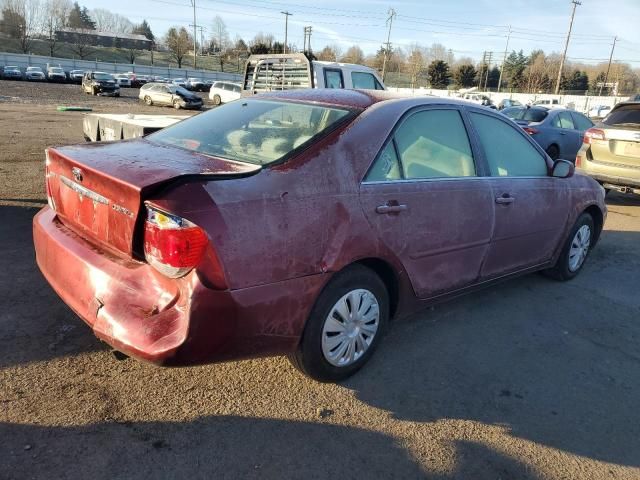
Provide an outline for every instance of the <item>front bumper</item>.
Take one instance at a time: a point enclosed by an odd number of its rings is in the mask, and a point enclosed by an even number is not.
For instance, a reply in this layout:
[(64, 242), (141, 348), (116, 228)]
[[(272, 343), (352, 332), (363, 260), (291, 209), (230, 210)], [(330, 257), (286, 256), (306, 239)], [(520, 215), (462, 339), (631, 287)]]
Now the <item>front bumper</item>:
[(125, 354), (160, 365), (188, 365), (292, 352), (296, 347), (311, 306), (330, 275), (326, 274), (313, 275), (271, 284), (236, 290), (212, 290), (203, 283), (195, 270), (179, 280), (166, 278), (146, 263), (115, 256), (91, 244), (60, 222), (53, 210), (45, 206), (33, 219), (33, 234), (37, 264), (48, 282), (67, 305), (90, 326), (97, 337)]

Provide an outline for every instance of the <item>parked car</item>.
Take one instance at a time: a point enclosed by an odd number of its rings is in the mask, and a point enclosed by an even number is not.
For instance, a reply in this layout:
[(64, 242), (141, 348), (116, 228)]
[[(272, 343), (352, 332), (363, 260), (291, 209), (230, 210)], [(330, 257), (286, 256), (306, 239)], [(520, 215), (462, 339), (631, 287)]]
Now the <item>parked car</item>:
[(497, 109), (500, 111), (506, 108), (517, 107), (523, 106), (522, 103), (517, 100), (511, 99), (504, 99), (499, 102)]
[(69, 71), (69, 81), (73, 83), (81, 84), (84, 74), (84, 70), (76, 69)]
[(531, 103), (531, 105), (536, 106), (545, 106), (550, 108), (553, 106), (559, 107), (560, 103), (558, 99), (541, 99), (535, 101)]
[(627, 102), (640, 102), (640, 94), (635, 94), (637, 95), (633, 95), (627, 99)]
[(3, 79), (21, 80), (22, 78), (22, 73), (18, 66), (5, 66), (3, 69), (3, 73), (2, 75)]
[(502, 110), (503, 114), (512, 119), (518, 124), (545, 150), (552, 160), (560, 158), (574, 160), (576, 155), (582, 144), (584, 132), (595, 125), (586, 116), (578, 112), (562, 109), (550, 109), (543, 107), (514, 107)]
[(587, 115), (591, 118), (602, 118), (609, 114), (612, 108), (611, 106), (605, 105), (592, 106)]
[(495, 105), (489, 97), (483, 94), (471, 93), (464, 93), (461, 98), (467, 101), (493, 109), (497, 109)]
[(57, 82), (62, 83), (66, 82), (67, 78), (65, 71), (60, 67), (47, 67), (47, 80), (50, 82)]
[(130, 87), (132, 86), (131, 81), (128, 75), (126, 74), (117, 74), (113, 76), (113, 77), (116, 82), (121, 88), (124, 87)]
[(608, 188), (614, 187), (623, 191), (629, 191), (633, 190), (640, 194), (640, 102), (623, 102), (616, 105), (612, 110), (597, 126), (586, 131), (584, 137), (584, 143), (576, 158), (576, 166), (580, 171), (594, 178)]
[(215, 82), (214, 80), (205, 80), (204, 83), (204, 92), (209, 92), (211, 88)]
[(186, 88), (191, 91), (204, 91), (204, 82), (199, 78), (188, 78), (185, 83), (185, 88)]
[(94, 95), (111, 96), (120, 97), (120, 88), (110, 73), (89, 71), (84, 74), (82, 85), (83, 92)]
[(41, 67), (29, 66), (26, 70), (24, 75), (24, 79), (30, 81), (45, 81), (45, 75)]
[(136, 75), (136, 83), (140, 86), (144, 85), (150, 82), (150, 80), (149, 76), (145, 75)]
[(170, 84), (158, 83), (148, 83), (140, 88), (139, 98), (149, 105), (172, 106), (176, 109), (201, 109), (203, 104), (202, 99), (197, 95), (185, 89), (185, 88)]
[(219, 105), (222, 103), (227, 103), (241, 97), (241, 92), (242, 90), (240, 85), (231, 82), (221, 81), (216, 81), (211, 87), (209, 91), (209, 98), (215, 105)]
[(322, 382), (344, 379), (362, 367), (372, 355), (392, 317), (404, 316), (434, 302), (533, 271), (544, 270), (561, 281), (576, 277), (597, 241), (606, 215), (603, 190), (592, 178), (573, 174), (574, 164), (565, 160), (551, 161), (541, 148), (513, 122), (498, 113), (469, 103), (433, 97), (400, 98), (374, 92), (314, 90), (310, 89), (248, 97), (192, 117), (140, 139), (47, 149), (46, 178), (49, 203), (34, 218), (33, 235), (38, 266), (59, 295), (104, 341), (128, 355), (165, 365), (182, 365), (286, 353), (297, 368)]
[(183, 78), (176, 78), (171, 81), (175, 86), (179, 86), (185, 88), (186, 86), (186, 80)]

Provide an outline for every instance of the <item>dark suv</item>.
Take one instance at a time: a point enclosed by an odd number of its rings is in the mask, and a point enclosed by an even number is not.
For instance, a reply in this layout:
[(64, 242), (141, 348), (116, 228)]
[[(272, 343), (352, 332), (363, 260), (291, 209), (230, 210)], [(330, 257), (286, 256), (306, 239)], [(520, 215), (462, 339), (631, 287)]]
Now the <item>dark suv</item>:
[(112, 75), (104, 72), (96, 72), (88, 71), (90, 72), (85, 72), (82, 81), (82, 88), (85, 93), (96, 95), (107, 95), (119, 97), (120, 95), (120, 87), (114, 79)]

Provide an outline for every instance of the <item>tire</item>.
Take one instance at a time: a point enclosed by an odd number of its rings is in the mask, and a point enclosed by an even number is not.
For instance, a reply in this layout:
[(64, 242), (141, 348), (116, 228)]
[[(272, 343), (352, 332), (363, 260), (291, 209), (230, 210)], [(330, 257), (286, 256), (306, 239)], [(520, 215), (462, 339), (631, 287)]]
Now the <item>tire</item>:
[[(566, 281), (572, 279), (581, 271), (594, 243), (596, 236), (595, 226), (594, 221), (591, 215), (585, 212), (579, 217), (571, 230), (560, 255), (554, 267), (545, 271), (547, 275), (561, 281)], [(575, 254), (582, 257), (576, 265), (575, 260)], [(588, 237), (584, 237), (585, 233), (588, 233)], [(585, 250), (584, 245), (588, 238)], [(582, 231), (581, 235), (578, 234)]]
[(550, 145), (546, 150), (546, 152), (549, 156), (554, 161), (558, 159), (560, 155), (559, 148), (555, 145)]
[[(342, 380), (354, 374), (368, 361), (380, 341), (389, 320), (389, 297), (386, 287), (378, 275), (364, 266), (354, 265), (337, 274), (321, 292), (310, 314), (297, 350), (288, 357), (293, 366), (307, 376), (321, 382), (334, 382)], [(360, 304), (354, 312), (351, 306), (354, 301)], [(341, 309), (345, 314), (338, 314), (337, 309)], [(350, 322), (352, 312), (355, 318)], [(350, 312), (347, 318), (342, 317)], [(377, 303), (377, 317), (375, 314)]]
[(173, 103), (173, 107), (177, 110), (179, 110), (181, 107), (179, 101), (180, 100), (174, 100)]
[(98, 92), (97, 93), (97, 89), (93, 88), (92, 87), (91, 92), (93, 96), (97, 96)]
[(146, 105), (151, 106), (153, 105), (153, 102), (150, 96), (148, 96), (148, 95), (144, 97), (144, 101)]
[(214, 95), (213, 101), (214, 105), (218, 106), (219, 105), (222, 103), (221, 98), (217, 93), (216, 95)]

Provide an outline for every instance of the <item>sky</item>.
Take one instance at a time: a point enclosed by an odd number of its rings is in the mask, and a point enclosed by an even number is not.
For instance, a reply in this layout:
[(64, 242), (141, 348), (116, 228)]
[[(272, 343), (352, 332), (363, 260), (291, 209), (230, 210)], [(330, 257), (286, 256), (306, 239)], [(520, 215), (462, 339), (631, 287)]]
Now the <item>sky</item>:
[[(492, 51), (494, 60), (502, 61), (510, 25), (512, 29), (508, 51), (523, 49), (525, 54), (534, 49), (542, 49), (547, 53), (562, 52), (573, 6), (570, 0), (426, 0), (422, 1), (350, 0), (326, 0), (320, 1), (294, 0), (196, 0), (197, 24), (206, 28), (204, 36), (212, 36), (212, 20), (217, 14), (225, 21), (231, 40), (237, 35), (248, 41), (258, 32), (273, 34), (277, 41), (284, 41), (285, 17), (281, 11), (289, 11), (288, 40), (301, 48), (303, 44), (303, 26), (312, 26), (311, 48), (318, 51), (327, 44), (338, 45), (343, 51), (357, 43), (367, 54), (374, 53), (386, 40), (388, 29), (387, 19), (390, 7), (395, 10), (390, 39), (392, 46), (405, 48), (416, 42), (424, 46), (439, 43), (452, 50), (455, 56), (480, 59), (485, 51)], [(640, 69), (640, 0), (583, 0), (576, 10), (571, 40), (567, 55), (569, 59), (586, 63), (597, 63), (608, 60), (614, 36), (619, 37), (613, 58)], [(193, 22), (193, 11), (190, 0), (79, 0), (80, 5), (89, 8), (104, 8), (127, 17), (136, 24), (146, 18), (156, 36), (161, 36), (173, 25), (189, 27)]]

